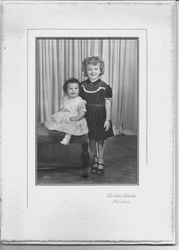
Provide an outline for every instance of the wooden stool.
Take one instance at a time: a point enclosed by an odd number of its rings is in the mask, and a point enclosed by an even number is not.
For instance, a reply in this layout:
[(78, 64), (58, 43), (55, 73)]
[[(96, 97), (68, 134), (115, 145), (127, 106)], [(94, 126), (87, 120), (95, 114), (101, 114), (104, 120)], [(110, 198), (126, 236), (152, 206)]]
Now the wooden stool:
[[(58, 143), (58, 145), (63, 138), (65, 134), (65, 133), (60, 132), (53, 130), (49, 130), (41, 124), (38, 124), (37, 129), (37, 139), (38, 147), (43, 143)], [(81, 144), (81, 148), (82, 150), (81, 155), (82, 171), (82, 175), (84, 178), (88, 177), (88, 171), (89, 159), (88, 144), (89, 140), (88, 139), (88, 134), (84, 134), (86, 135), (78, 136), (72, 136), (71, 139), (70, 143), (76, 143)], [(63, 147), (67, 147), (69, 146), (65, 146)]]

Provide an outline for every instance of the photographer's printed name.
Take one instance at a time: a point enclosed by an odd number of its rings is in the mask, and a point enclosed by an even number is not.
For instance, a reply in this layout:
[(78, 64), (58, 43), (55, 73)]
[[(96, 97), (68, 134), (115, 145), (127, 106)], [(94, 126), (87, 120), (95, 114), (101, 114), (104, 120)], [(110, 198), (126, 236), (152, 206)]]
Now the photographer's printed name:
[(129, 204), (131, 201), (137, 197), (136, 194), (133, 193), (131, 194), (126, 193), (122, 194), (114, 193), (116, 194), (111, 193), (107, 193), (106, 198), (110, 199), (113, 205), (114, 204)]

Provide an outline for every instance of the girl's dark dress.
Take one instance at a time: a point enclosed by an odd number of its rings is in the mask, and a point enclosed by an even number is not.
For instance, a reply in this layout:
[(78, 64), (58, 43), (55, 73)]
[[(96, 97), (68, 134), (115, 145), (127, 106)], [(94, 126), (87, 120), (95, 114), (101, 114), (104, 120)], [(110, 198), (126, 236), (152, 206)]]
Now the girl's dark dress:
[(89, 78), (88, 80), (82, 82), (81, 85), (81, 97), (85, 100), (87, 101), (87, 108), (86, 117), (89, 130), (89, 138), (98, 141), (107, 139), (108, 137), (113, 136), (112, 125), (113, 124), (109, 124), (111, 125), (109, 130), (105, 131), (104, 124), (104, 123), (106, 119), (105, 100), (107, 98), (111, 98), (112, 96), (112, 88), (100, 79), (94, 82), (90, 82)]

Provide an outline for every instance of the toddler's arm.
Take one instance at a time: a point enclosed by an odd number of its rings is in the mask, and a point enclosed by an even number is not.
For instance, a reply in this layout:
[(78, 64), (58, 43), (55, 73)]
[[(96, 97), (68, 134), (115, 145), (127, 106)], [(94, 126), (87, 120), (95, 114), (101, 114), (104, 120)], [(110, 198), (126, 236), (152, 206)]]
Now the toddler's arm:
[(86, 101), (85, 100), (81, 100), (81, 101), (78, 106), (78, 115), (76, 116), (71, 117), (70, 120), (73, 121), (78, 121), (82, 119), (85, 115), (86, 109)]
[(72, 121), (78, 121), (82, 119), (84, 117), (85, 113), (86, 112), (83, 111), (79, 112), (80, 113), (76, 116), (73, 116), (69, 119)]

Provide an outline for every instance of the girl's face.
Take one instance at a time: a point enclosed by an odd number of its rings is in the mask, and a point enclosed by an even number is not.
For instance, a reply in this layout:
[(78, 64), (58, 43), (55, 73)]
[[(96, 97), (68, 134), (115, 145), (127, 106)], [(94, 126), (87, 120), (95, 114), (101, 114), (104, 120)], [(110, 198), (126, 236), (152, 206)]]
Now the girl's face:
[(98, 64), (96, 65), (91, 64), (87, 65), (87, 72), (88, 78), (91, 79), (89, 80), (93, 82), (96, 81), (99, 77), (101, 72), (100, 69), (100, 65)]
[(77, 83), (68, 83), (67, 88), (67, 94), (70, 98), (74, 98), (78, 96), (79, 94), (79, 84)]

